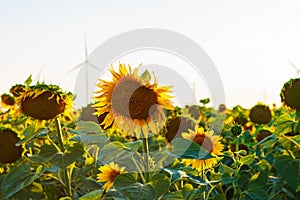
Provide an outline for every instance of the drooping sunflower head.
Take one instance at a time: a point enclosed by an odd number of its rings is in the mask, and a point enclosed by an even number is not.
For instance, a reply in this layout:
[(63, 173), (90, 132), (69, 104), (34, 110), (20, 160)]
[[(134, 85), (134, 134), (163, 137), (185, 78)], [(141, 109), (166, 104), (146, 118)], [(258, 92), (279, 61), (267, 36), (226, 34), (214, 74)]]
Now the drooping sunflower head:
[(117, 176), (124, 173), (125, 171), (125, 167), (120, 168), (119, 165), (113, 162), (106, 165), (100, 166), (99, 169), (100, 173), (97, 174), (97, 181), (100, 182), (106, 182), (103, 186), (102, 188), (107, 192), (113, 187), (114, 181)]
[(15, 98), (9, 94), (5, 94), (7, 93), (1, 95), (1, 103), (2, 107), (7, 108), (9, 108), (15, 105)]
[(26, 88), (26, 86), (21, 84), (17, 84), (11, 87), (9, 92), (15, 97), (19, 97), (21, 94), (25, 92)]
[(271, 121), (272, 117), (272, 115), (271, 111), (269, 107), (265, 105), (258, 104), (251, 108), (249, 116), (251, 121), (254, 123), (261, 124), (267, 124)]
[(199, 145), (203, 148), (207, 150), (214, 158), (204, 159), (206, 160), (188, 159), (184, 159), (183, 162), (187, 165), (192, 165), (192, 168), (194, 168), (200, 171), (201, 170), (212, 168), (213, 166), (217, 164), (218, 160), (218, 156), (219, 156), (223, 155), (222, 150), (223, 152), (224, 146), (221, 142), (222, 138), (216, 135), (215, 136), (212, 130), (208, 131), (204, 131), (203, 127), (199, 128), (196, 127), (195, 130), (191, 130), (190, 129), (188, 133), (183, 133), (182, 136), (184, 138), (192, 141)]
[(283, 103), (291, 108), (296, 109), (300, 109), (300, 78), (295, 78), (297, 79), (291, 79), (283, 85), (282, 89), (280, 94), (281, 100)]
[(95, 102), (99, 102), (95, 104), (96, 111), (96, 115), (104, 117), (104, 119), (100, 125), (104, 125), (104, 129), (112, 125), (112, 129), (114, 130), (118, 128), (127, 133), (139, 137), (140, 137), (143, 132), (143, 137), (147, 137), (149, 131), (156, 134), (160, 128), (162, 128), (165, 119), (164, 116), (163, 109), (172, 109), (172, 105), (170, 100), (171, 96), (168, 94), (171, 92), (169, 87), (165, 86), (160, 86), (155, 82), (150, 84), (150, 80), (143, 78), (138, 75), (138, 68), (136, 68), (133, 71), (129, 65), (119, 64), (119, 72), (115, 71), (111, 67), (110, 71), (113, 77), (113, 81), (100, 80), (97, 85), (99, 89), (96, 93)]
[(198, 120), (200, 117), (200, 107), (197, 105), (190, 105), (192, 106), (188, 106), (188, 114), (190, 114), (190, 116), (196, 120)]
[(79, 120), (86, 121), (92, 121), (97, 123), (98, 122), (97, 118), (94, 114), (95, 112), (95, 108), (90, 104), (80, 109), (80, 115)]
[(257, 132), (256, 138), (258, 142), (259, 142), (265, 138), (273, 134), (272, 133), (272, 132), (266, 129), (261, 129), (261, 130)]
[(12, 163), (16, 161), (21, 157), (22, 153), (22, 147), (20, 146), (16, 146), (16, 143), (20, 140), (16, 132), (15, 132), (8, 128), (4, 128), (0, 127), (0, 163)]
[(64, 93), (59, 86), (53, 85), (48, 85), (43, 83), (39, 83), (33, 86), (28, 86), (24, 92), (17, 98), (18, 112), (20, 114), (22, 113), (35, 119), (42, 120), (47, 120), (52, 119), (62, 113), (66, 115), (71, 118), (72, 114), (72, 105), (73, 95), (70, 93)]

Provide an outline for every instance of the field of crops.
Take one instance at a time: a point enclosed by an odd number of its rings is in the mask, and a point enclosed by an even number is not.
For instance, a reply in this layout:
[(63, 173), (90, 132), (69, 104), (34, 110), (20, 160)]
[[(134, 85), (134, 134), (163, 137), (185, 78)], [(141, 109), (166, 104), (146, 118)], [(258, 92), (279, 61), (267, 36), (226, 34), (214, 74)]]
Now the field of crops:
[(2, 110), (0, 114), (0, 199), (78, 199), (82, 200), (101, 199), (129, 200), (220, 199), (268, 199), (273, 200), (300, 199), (300, 79), (292, 79), (282, 84), (282, 89), (279, 93), (283, 104), (279, 106), (258, 103), (247, 109), (240, 106), (237, 98), (236, 106), (231, 109), (222, 104), (217, 109), (210, 106), (210, 99), (203, 97), (197, 105), (189, 105), (182, 107), (173, 104), (172, 87), (160, 85), (148, 71), (140, 72), (136, 69), (120, 63), (119, 67), (111, 68), (112, 79), (98, 81), (94, 102), (78, 110), (74, 109), (73, 102), (76, 95), (66, 91), (58, 86), (41, 82), (33, 83), (30, 77), (23, 83), (17, 83), (1, 97)]

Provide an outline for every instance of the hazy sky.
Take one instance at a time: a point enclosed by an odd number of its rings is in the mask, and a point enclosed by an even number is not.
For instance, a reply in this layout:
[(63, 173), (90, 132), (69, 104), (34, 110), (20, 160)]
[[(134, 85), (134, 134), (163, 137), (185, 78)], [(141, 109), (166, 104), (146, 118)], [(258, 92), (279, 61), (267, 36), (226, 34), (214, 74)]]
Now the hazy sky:
[[(227, 105), (232, 106), (239, 104), (245, 107), (250, 107), (259, 101), (264, 101), (263, 95), (265, 91), (265, 103), (270, 104), (274, 102), (280, 104), (279, 94), (283, 84), (291, 78), (296, 77), (296, 70), (287, 62), (286, 57), (300, 67), (300, 1), (282, 0), (205, 0), (191, 0), (187, 1), (169, 0), (154, 0), (150, 1), (132, 0), (114, 0), (108, 1), (94, 0), (53, 0), (49, 1), (27, 0), (0, 0), (0, 64), (1, 68), (0, 93), (6, 92), (13, 84), (22, 83), (31, 73), (34, 78), (38, 76), (47, 83), (59, 84), (64, 89), (74, 91), (75, 81), (79, 71), (75, 71), (67, 75), (65, 73), (84, 60), (83, 42), (84, 34), (86, 34), (89, 53), (103, 42), (115, 35), (138, 28), (160, 28), (172, 30), (185, 35), (199, 44), (207, 53), (216, 65), (222, 79), (225, 91)], [(201, 97), (201, 87), (196, 89)]]

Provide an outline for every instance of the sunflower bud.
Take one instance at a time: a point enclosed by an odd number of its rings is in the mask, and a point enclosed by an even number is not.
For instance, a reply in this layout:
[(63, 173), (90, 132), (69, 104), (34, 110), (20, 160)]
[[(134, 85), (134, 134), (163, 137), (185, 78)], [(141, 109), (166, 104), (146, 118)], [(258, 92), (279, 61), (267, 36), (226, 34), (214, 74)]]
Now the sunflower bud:
[(240, 125), (234, 124), (236, 125), (233, 125), (230, 129), (231, 134), (235, 137), (239, 136), (242, 132), (242, 129)]

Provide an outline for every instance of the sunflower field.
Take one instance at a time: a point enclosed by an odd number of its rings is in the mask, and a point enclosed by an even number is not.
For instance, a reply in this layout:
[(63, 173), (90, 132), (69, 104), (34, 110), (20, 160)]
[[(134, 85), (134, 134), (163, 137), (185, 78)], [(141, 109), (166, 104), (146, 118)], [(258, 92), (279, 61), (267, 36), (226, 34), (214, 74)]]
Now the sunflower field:
[(77, 110), (73, 104), (76, 94), (65, 91), (58, 86), (42, 82), (32, 83), (31, 76), (23, 83), (18, 83), (1, 96), (0, 131), (0, 199), (55, 199), (66, 200), (70, 199), (89, 200), (107, 199), (116, 200), (154, 200), (235, 199), (254, 199), (271, 200), (300, 199), (300, 79), (291, 79), (282, 84), (282, 90), (278, 92), (282, 101), (281, 107), (259, 103), (247, 109), (237, 105), (231, 109), (222, 104), (217, 108), (210, 106), (210, 99), (205, 97), (195, 105), (178, 106), (173, 103), (174, 94), (171, 86), (160, 85), (152, 74), (147, 71), (140, 73), (138, 68), (134, 68), (120, 63), (117, 69), (110, 67), (111, 80), (99, 79), (94, 100), (89, 104)]

